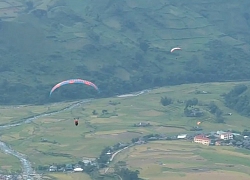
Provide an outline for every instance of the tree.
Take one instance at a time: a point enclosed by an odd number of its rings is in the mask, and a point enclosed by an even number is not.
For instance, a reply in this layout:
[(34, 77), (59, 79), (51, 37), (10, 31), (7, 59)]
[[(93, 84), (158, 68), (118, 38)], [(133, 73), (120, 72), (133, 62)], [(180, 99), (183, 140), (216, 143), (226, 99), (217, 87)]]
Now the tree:
[(126, 164), (127, 166), (126, 162), (122, 161), (118, 161), (115, 165), (114, 169), (115, 169), (116, 172), (119, 172), (122, 168), (126, 168)]
[(140, 49), (145, 52), (147, 52), (147, 51), (149, 47), (148, 43), (146, 42), (140, 42), (139, 45)]
[(248, 129), (244, 129), (244, 131), (242, 133), (243, 136), (250, 136), (250, 131)]
[(130, 141), (132, 141), (132, 143), (134, 143), (138, 141), (140, 139), (138, 138), (134, 138)]
[(97, 168), (93, 165), (89, 164), (86, 166), (84, 166), (84, 171), (89, 174), (90, 173), (92, 172)]
[(92, 113), (93, 115), (97, 115), (98, 114), (96, 110), (93, 110)]
[(223, 111), (219, 109), (217, 109), (215, 113), (216, 117), (221, 117), (223, 113)]
[(164, 106), (165, 106), (169, 105), (173, 103), (173, 100), (171, 98), (165, 97), (161, 97), (160, 103)]
[(219, 116), (215, 118), (215, 122), (218, 123), (224, 123), (224, 117), (220, 116)]
[(230, 94), (236, 96), (240, 95), (241, 94), (247, 90), (248, 88), (246, 85), (242, 84), (243, 85), (238, 85), (233, 88), (229, 93)]
[(192, 98), (194, 99), (190, 99), (186, 101), (186, 104), (185, 109), (192, 106), (196, 106), (198, 103), (198, 99), (196, 98)]
[[(235, 86), (231, 91), (224, 95), (224, 104), (228, 107), (235, 110), (237, 112), (242, 115), (246, 116), (250, 116), (250, 98), (248, 94), (243, 92), (247, 91), (247, 86), (245, 85), (237, 85), (239, 86)], [(243, 94), (241, 93), (245, 93)]]
[(218, 109), (218, 107), (214, 102), (210, 102), (208, 105), (208, 106), (210, 113), (215, 114)]
[(139, 173), (139, 172), (138, 170), (134, 171), (132, 171), (127, 168), (122, 168), (115, 173), (119, 175), (120, 175), (123, 180), (139, 180), (140, 178), (138, 177)]
[(102, 114), (104, 114), (108, 113), (108, 110), (102, 110)]

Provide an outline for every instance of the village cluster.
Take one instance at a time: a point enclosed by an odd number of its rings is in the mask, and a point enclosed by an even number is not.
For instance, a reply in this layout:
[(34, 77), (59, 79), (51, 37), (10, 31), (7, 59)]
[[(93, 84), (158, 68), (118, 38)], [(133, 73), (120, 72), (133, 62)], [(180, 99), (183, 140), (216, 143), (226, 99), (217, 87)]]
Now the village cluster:
[[(196, 143), (199, 143), (205, 145), (229, 145), (233, 143), (230, 143), (230, 141), (231, 140), (233, 140), (235, 136), (240, 136), (240, 134), (236, 133), (220, 131), (216, 131), (218, 132), (211, 132), (207, 134), (200, 134), (193, 137), (193, 141)], [(178, 135), (177, 137), (178, 139), (187, 138), (187, 134), (183, 134), (185, 135)], [(229, 142), (227, 142), (228, 140), (229, 140)]]
[[(101, 163), (108, 165), (114, 158), (115, 156), (116, 155), (129, 147), (138, 145), (143, 144), (145, 144), (150, 141), (163, 140), (185, 140), (200, 144), (209, 146), (213, 145), (220, 146), (236, 146), (242, 148), (250, 149), (250, 137), (242, 135), (243, 134), (238, 133), (222, 131), (215, 131), (217, 132), (201, 133), (185, 134), (181, 134), (173, 136), (169, 136), (157, 134), (153, 134), (142, 136), (144, 137), (135, 138), (131, 140), (131, 143), (119, 143), (113, 146), (106, 148), (106, 152), (101, 155), (102, 156), (109, 156), (106, 161)], [(66, 165), (66, 168), (62, 168), (60, 169), (54, 165), (49, 166), (49, 170), (50, 172), (61, 171), (65, 171), (80, 172), (84, 171), (84, 167), (88, 166), (89, 165), (98, 166), (98, 162), (94, 159), (88, 159), (84, 158), (82, 162), (83, 166), (79, 167), (79, 164), (76, 164), (75, 167), (71, 165)], [(137, 123), (139, 124), (135, 124), (135, 126), (148, 126), (151, 124), (145, 123)], [(105, 159), (100, 157), (99, 157), (98, 159)]]
[[(188, 134), (169, 135), (163, 134), (151, 134), (140, 137), (134, 138), (128, 143), (118, 143), (112, 146), (105, 148), (102, 153), (98, 158), (84, 158), (77, 163), (73, 164), (62, 164), (60, 165), (55, 163), (49, 166), (41, 166), (38, 169), (40, 173), (40, 177), (35, 178), (38, 179), (42, 178), (44, 172), (70, 172), (68, 173), (77, 172), (83, 172), (88, 173), (88, 167), (95, 167), (99, 169), (103, 167), (108, 168), (110, 163), (114, 158), (117, 154), (130, 147), (145, 144), (151, 141), (164, 140), (176, 141), (177, 140), (184, 140), (190, 142), (197, 143), (209, 146), (213, 145), (218, 146), (234, 146), (240, 148), (250, 149), (250, 137), (245, 135), (242, 133), (236, 133), (232, 131), (218, 131), (214, 132), (203, 133), (199, 132), (195, 132)], [(133, 125), (141, 127), (151, 126), (150, 123), (145, 123), (141, 122)], [(13, 179), (14, 175), (0, 175), (0, 179)], [(20, 175), (18, 177), (16, 174), (14, 179), (23, 179)], [(34, 175), (39, 176), (39, 173)], [(103, 164), (106, 166), (101, 166)]]
[[(82, 161), (81, 165), (77, 164), (73, 166), (74, 165), (66, 165), (66, 168), (59, 168), (55, 165), (51, 165), (48, 170), (51, 172), (59, 171), (63, 171), (80, 172), (84, 171), (84, 167), (88, 166), (89, 165), (98, 167), (98, 164), (97, 159), (105, 159), (100, 157), (102, 156), (109, 156), (109, 157), (106, 162), (102, 162), (102, 164), (107, 164), (107, 165), (114, 159), (115, 155), (116, 155), (129, 147), (148, 143), (149, 141), (162, 140), (186, 140), (191, 142), (198, 143), (203, 145), (232, 146), (237, 146), (235, 147), (250, 149), (250, 137), (237, 133), (222, 131), (217, 131), (215, 132), (204, 133), (188, 134), (181, 134), (173, 136), (169, 136), (160, 134), (154, 134), (146, 135), (142, 137), (132, 139), (130, 143), (119, 143), (113, 146), (106, 148), (106, 152), (103, 153), (99, 158), (95, 159), (91, 159), (85, 158)], [(138, 123), (137, 126), (148, 126), (151, 124), (143, 123)]]

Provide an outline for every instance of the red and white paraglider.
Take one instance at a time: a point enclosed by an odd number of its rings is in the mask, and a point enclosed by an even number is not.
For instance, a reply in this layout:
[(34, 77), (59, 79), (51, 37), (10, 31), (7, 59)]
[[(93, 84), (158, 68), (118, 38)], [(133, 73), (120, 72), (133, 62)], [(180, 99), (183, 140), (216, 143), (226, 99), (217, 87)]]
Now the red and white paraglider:
[(99, 92), (100, 92), (97, 86), (93, 83), (89, 81), (80, 79), (68, 79), (70, 80), (66, 80), (61, 82), (57, 84), (52, 88), (50, 92), (50, 97), (54, 91), (58, 88), (65, 85), (70, 84), (84, 84), (90, 86), (91, 86), (97, 90)]

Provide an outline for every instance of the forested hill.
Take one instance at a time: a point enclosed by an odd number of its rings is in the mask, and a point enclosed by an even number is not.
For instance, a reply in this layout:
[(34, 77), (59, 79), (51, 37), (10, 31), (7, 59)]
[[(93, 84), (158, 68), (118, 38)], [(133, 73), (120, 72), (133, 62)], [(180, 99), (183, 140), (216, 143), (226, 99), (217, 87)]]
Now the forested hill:
[[(102, 97), (159, 86), (171, 85), (185, 83), (250, 79), (250, 1), (246, 0), (239, 1), (229, 0), (193, 0), (185, 1), (159, 0), (155, 1), (149, 0), (86, 0), (82, 1), (76, 0), (12, 0), (10, 4), (7, 0), (0, 0), (0, 81), (1, 85), (0, 92), (0, 104), (9, 104), (40, 103), (95, 97)], [(92, 88), (79, 85), (64, 86), (59, 89), (49, 98), (49, 92), (53, 85), (63, 80), (72, 78), (80, 78), (92, 81), (102, 90), (98, 95)], [(170, 49), (177, 46), (183, 49), (170, 54)]]
[(224, 104), (228, 107), (234, 110), (238, 113), (244, 116), (249, 117), (250, 117), (250, 96), (249, 85), (241, 84), (239, 85), (237, 85), (234, 87), (228, 92), (224, 94), (223, 93), (224, 100)]

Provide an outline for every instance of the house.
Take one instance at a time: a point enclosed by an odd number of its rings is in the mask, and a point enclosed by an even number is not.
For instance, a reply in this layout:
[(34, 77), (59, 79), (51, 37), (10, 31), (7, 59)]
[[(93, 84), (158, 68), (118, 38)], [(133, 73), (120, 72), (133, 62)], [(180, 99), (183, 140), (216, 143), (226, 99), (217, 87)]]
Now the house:
[(233, 139), (233, 134), (229, 132), (224, 133), (220, 134), (220, 139), (226, 140), (230, 140)]
[(141, 145), (139, 144), (145, 144), (147, 143), (143, 140), (138, 140), (138, 141), (133, 144)]
[(140, 122), (136, 124), (134, 124), (134, 127), (145, 127), (150, 126), (150, 123)]
[(195, 109), (192, 109), (188, 110), (190, 109), (185, 109), (184, 114), (188, 117), (200, 117), (204, 115), (203, 111), (202, 111), (198, 108), (193, 108)]
[(65, 170), (65, 168), (63, 167), (61, 167), (56, 170), (59, 172), (64, 172)]
[(177, 136), (177, 139), (183, 139), (187, 138), (187, 134), (181, 134)]
[(73, 169), (77, 168), (81, 168), (81, 165), (79, 164), (75, 164), (73, 167)]
[(216, 146), (220, 146), (221, 145), (221, 141), (216, 141), (215, 144)]
[(216, 134), (220, 136), (221, 134), (226, 133), (228, 132), (222, 131), (217, 131)]
[(74, 172), (82, 172), (84, 170), (81, 168), (76, 168), (75, 167)]
[(123, 148), (129, 146), (129, 143), (120, 143), (119, 141), (119, 148)]
[(194, 137), (194, 142), (203, 144), (204, 145), (210, 145), (211, 141), (210, 139), (203, 135), (198, 135)]
[(148, 140), (153, 141), (154, 140), (158, 140), (160, 138), (156, 137), (152, 137), (148, 138)]
[(73, 169), (73, 165), (71, 164), (66, 164), (65, 169), (67, 171), (72, 171)]
[(92, 161), (88, 159), (84, 159), (82, 162), (84, 163), (84, 166), (86, 166), (90, 164), (91, 164)]
[(49, 167), (49, 172), (56, 172), (57, 170), (57, 166), (52, 165), (52, 166)]

